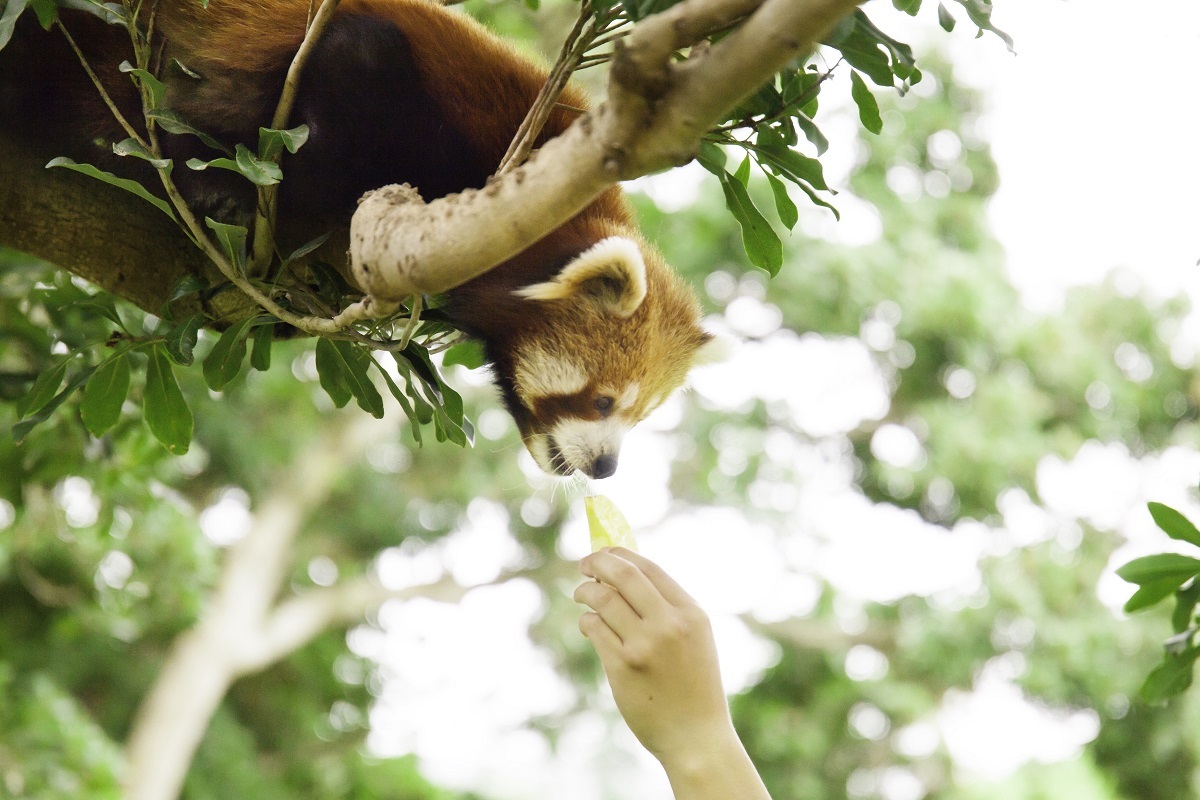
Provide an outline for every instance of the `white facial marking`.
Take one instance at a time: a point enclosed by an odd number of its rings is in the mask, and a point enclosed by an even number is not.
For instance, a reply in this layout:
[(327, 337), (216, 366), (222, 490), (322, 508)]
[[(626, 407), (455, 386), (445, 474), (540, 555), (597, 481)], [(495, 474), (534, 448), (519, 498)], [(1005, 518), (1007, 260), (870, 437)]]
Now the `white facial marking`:
[(627, 410), (633, 407), (637, 399), (640, 385), (636, 382), (632, 382), (626, 388), (615, 400), (615, 404), (616, 410), (621, 411)]
[(617, 457), (624, 436), (631, 427), (619, 418), (611, 417), (603, 420), (584, 420), (576, 418), (568, 418), (560, 421), (551, 428), (549, 437), (557, 448), (564, 463), (568, 468), (586, 472), (597, 458), (606, 455)]
[(543, 471), (551, 474), (555, 473), (552, 463), (549, 446), (549, 437), (543, 434), (534, 434), (528, 438), (525, 442), (527, 448), (536, 463)]
[(524, 402), (531, 406), (534, 399), (555, 395), (570, 395), (581, 391), (588, 383), (587, 374), (573, 362), (544, 350), (533, 345), (518, 352), (515, 361), (515, 378), (516, 390)]

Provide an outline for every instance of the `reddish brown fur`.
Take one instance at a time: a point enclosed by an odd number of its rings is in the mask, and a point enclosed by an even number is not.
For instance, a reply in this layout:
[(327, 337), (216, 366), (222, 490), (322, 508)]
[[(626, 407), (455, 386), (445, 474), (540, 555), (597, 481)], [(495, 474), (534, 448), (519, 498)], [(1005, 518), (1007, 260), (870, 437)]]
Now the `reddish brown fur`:
[[(448, 312), (465, 329), (483, 339), (506, 402), (524, 436), (543, 433), (564, 415), (587, 420), (599, 415), (593, 405), (596, 396), (617, 395), (636, 382), (636, 402), (619, 413), (632, 425), (682, 382), (697, 350), (710, 338), (698, 325), (699, 311), (693, 295), (655, 249), (642, 241), (622, 192), (614, 187), (553, 233), (509, 261), (452, 292)], [(284, 162), (284, 203), (290, 190), (298, 213), (307, 212), (306, 190), (340, 180), (339, 142), (362, 139), (392, 158), (358, 165), (357, 180), (379, 179), (379, 183), (347, 188), (359, 192), (389, 182), (412, 181), (430, 200), (430, 186), (404, 172), (413, 169), (443, 185), (433, 195), (480, 186), (500, 160), (545, 79), (545, 72), (467, 16), (427, 0), (343, 0), (320, 47), (327, 47), (326, 69), (306, 76), (292, 124), (311, 121), (303, 113), (323, 113), (324, 127), (297, 156)], [(258, 126), (268, 124), (288, 66), (304, 35), (310, 0), (212, 0), (207, 10), (194, 0), (161, 0), (157, 5), (156, 30), (165, 37), (161, 72), (168, 86), (168, 105), (202, 129), (253, 148)], [(594, 243), (614, 235), (637, 241), (646, 265), (646, 297), (630, 317), (620, 316), (587, 292), (550, 302), (516, 296), (515, 289), (548, 280)], [(125, 136), (97, 102), (95, 92), (56, 36), (52, 42), (31, 27), (21, 33), (34, 43), (18, 56), (42, 59), (41, 74), (55, 76), (48, 92), (62, 103), (62, 118), (112, 142)], [(519, 399), (513, 379), (517, 359), (531, 342), (549, 352), (571, 354), (587, 372), (588, 385), (575, 395)], [(129, 116), (137, 117), (137, 98), (128, 80), (110, 66), (130, 57), (124, 32), (81, 14), (65, 14), (93, 63), (103, 66), (103, 80)], [(389, 120), (388, 107), (399, 107), (397, 129), (380, 130), (340, 112), (343, 90), (353, 102), (378, 103), (379, 119)], [(361, 60), (367, 75), (400, 75), (400, 84), (362, 86), (340, 55)], [(560, 108), (551, 115), (541, 140), (561, 134), (579, 113)], [(384, 53), (398, 52), (400, 61), (385, 61), (354, 37), (365, 32)], [(588, 100), (572, 86), (561, 97), (567, 107), (588, 108)], [(168, 68), (175, 59), (204, 78), (200, 81)], [(197, 146), (189, 137), (164, 137), (169, 147)], [(0, 115), (4, 110), (4, 55), (0, 52)], [(199, 177), (177, 166), (176, 177), (208, 180), (214, 169)], [(462, 141), (470, 152), (455, 155), (444, 148)], [(337, 225), (347, 223), (355, 193), (340, 214)], [(23, 101), (22, 116), (38, 111), (37, 102)], [(179, 162), (194, 152), (169, 153)]]

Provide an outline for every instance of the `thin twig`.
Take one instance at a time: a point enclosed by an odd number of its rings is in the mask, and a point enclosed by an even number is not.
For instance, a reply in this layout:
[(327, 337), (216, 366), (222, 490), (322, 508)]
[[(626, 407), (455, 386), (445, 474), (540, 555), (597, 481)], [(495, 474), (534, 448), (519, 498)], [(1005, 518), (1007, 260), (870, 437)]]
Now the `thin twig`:
[(85, 56), (60, 20), (55, 20), (55, 24), (66, 38), (70, 46), (75, 53), (87, 74), (99, 92), (104, 102), (126, 133), (144, 147), (148, 143), (133, 127), (123, 115), (87, 61)]
[[(276, 109), (271, 122), (271, 128), (281, 130), (287, 125), (296, 97), (304, 68), (317, 42), (330, 22), (340, 0), (322, 0), (320, 7), (308, 26), (304, 37), (289, 67)], [(248, 267), (251, 274), (264, 274), (274, 255), (274, 229), (276, 221), (277, 197), (277, 185), (259, 187), (253, 233), (253, 238)], [(281, 152), (272, 160), (278, 164)]]
[(800, 94), (781, 111), (771, 116), (756, 120), (753, 116), (711, 129), (708, 134), (728, 133), (745, 128), (755, 128), (763, 124), (768, 124), (789, 116), (792, 109), (801, 108), (817, 96), (821, 85), (831, 77), (845, 59), (839, 59), (833, 66), (819, 76), (817, 81)]
[[(497, 170), (497, 174), (504, 174), (524, 162), (532, 151), (533, 145), (549, 117), (557, 101), (583, 56), (592, 46), (598, 31), (596, 11), (590, 2), (584, 2), (581, 6), (579, 15), (571, 31), (565, 40), (555, 64), (524, 119)], [(605, 19), (600, 25), (606, 25), (610, 20)]]

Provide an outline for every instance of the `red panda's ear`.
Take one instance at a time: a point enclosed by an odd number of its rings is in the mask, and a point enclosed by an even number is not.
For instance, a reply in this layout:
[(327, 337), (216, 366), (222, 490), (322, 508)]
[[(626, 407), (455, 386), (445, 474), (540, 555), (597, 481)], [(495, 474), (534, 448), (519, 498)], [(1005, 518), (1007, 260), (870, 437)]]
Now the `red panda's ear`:
[(582, 295), (587, 295), (617, 315), (627, 317), (634, 313), (646, 296), (646, 269), (644, 259), (637, 243), (624, 237), (614, 236), (602, 240), (577, 256), (549, 281), (528, 286), (515, 292), (528, 299), (545, 301), (565, 299)]

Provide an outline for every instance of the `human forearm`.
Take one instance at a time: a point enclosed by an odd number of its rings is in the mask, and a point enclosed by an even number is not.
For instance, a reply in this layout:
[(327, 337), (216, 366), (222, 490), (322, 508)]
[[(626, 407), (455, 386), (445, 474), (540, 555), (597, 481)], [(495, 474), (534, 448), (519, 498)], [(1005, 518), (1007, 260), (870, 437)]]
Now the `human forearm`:
[(731, 725), (707, 744), (697, 741), (693, 747), (675, 757), (664, 755), (658, 756), (670, 781), (675, 800), (772, 800), (767, 790), (740, 740)]

